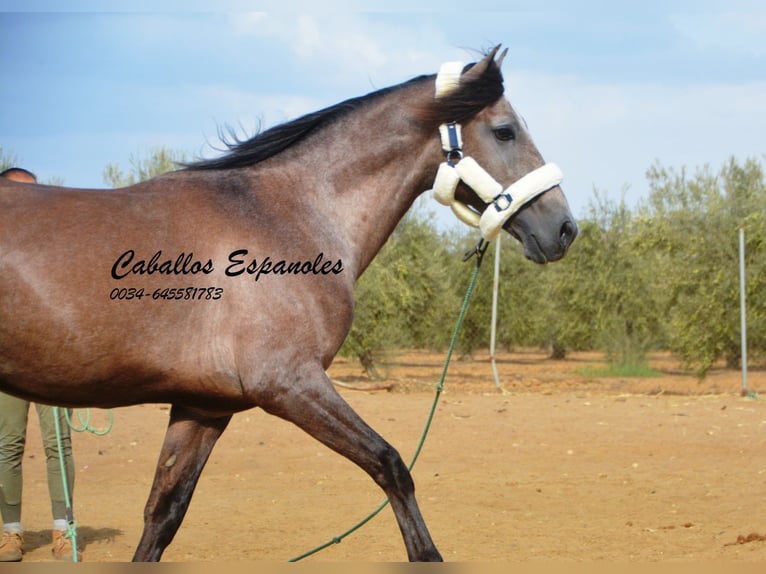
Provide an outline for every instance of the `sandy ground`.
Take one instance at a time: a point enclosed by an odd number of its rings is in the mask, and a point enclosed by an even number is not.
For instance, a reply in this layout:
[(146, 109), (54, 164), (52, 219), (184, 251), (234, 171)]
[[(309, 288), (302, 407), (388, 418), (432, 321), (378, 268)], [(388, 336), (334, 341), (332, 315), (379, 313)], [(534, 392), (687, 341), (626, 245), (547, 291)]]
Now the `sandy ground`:
[[(581, 374), (583, 368), (604, 363), (598, 355), (580, 354), (563, 361), (548, 361), (540, 351), (500, 354), (498, 365), (505, 393), (495, 387), (486, 353), (452, 364), (427, 442), (413, 472), (421, 509), (444, 559), (463, 562), (594, 561), (617, 562), (694, 561), (766, 561), (766, 402), (757, 396), (742, 397), (740, 372), (717, 369), (702, 382), (681, 372), (666, 355), (652, 359), (664, 375), (645, 379), (598, 378)], [(289, 424), (256, 410), (237, 414), (216, 448), (202, 477), (184, 524), (163, 557), (167, 561), (286, 561), (346, 531), (383, 501), (382, 493), (364, 473)], [(168, 405), (143, 405), (114, 410), (114, 429), (103, 438), (80, 432), (74, 436), (76, 465), (75, 509), (79, 543), (87, 562), (128, 562), (141, 534), (143, 510), (168, 417)], [(430, 408), (443, 355), (413, 352), (397, 356), (387, 373), (388, 390), (371, 390), (355, 362), (338, 360), (329, 371), (336, 381), (365, 388), (340, 390), (363, 417), (410, 460)], [(26, 562), (49, 561), (50, 513), (36, 418), (33, 414), (26, 456), (23, 520), (26, 530)], [(401, 561), (407, 558), (392, 513), (388, 507), (362, 529), (305, 561)], [(749, 372), (749, 390), (766, 393), (766, 369)], [(105, 425), (106, 411), (91, 412), (93, 426)]]

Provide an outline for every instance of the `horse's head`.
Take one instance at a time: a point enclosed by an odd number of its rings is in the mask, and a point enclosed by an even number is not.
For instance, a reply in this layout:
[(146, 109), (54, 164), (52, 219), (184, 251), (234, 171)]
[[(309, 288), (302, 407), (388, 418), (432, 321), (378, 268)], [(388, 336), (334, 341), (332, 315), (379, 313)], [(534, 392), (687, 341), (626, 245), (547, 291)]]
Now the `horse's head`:
[(557, 166), (545, 162), (532, 140), (524, 122), (503, 95), (502, 78), (500, 67), (505, 52), (496, 61), (497, 47), (478, 63), (465, 69), (458, 63), (445, 64), (437, 77), (434, 109), (439, 109), (431, 118), (439, 118), (442, 147), (447, 159), (440, 167), (434, 185), (434, 193), (437, 200), (451, 206), (461, 220), (480, 229), (485, 239), (493, 239), (502, 228), (523, 243), (526, 258), (539, 263), (558, 260), (564, 256), (578, 233), (578, 229), (559, 184), (562, 176)]

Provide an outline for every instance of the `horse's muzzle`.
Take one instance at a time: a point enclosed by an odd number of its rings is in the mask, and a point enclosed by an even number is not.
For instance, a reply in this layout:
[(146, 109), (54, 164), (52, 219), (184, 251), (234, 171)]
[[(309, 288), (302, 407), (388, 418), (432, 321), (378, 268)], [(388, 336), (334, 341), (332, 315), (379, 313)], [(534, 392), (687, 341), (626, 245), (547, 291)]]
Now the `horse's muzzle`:
[(564, 257), (579, 233), (578, 227), (559, 188), (553, 188), (559, 191), (554, 194), (552, 189), (545, 195), (549, 197), (541, 197), (520, 211), (517, 215), (504, 225), (504, 229), (521, 242), (524, 248), (524, 255), (530, 260), (540, 264), (556, 261)]

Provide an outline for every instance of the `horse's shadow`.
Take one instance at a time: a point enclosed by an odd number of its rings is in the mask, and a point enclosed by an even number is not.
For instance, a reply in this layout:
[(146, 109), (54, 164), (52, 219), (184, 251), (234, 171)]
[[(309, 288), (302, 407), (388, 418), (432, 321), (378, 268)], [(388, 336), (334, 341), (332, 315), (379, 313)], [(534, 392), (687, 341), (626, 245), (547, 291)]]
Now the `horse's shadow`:
[[(103, 541), (113, 542), (117, 536), (123, 535), (124, 531), (118, 529), (106, 527), (102, 528), (95, 528), (87, 526), (78, 526), (76, 531), (77, 535), (77, 544), (78, 550), (82, 550), (86, 548), (88, 544)], [(44, 530), (26, 530), (24, 533), (24, 547), (26, 551), (32, 551), (38, 548), (51, 545), (51, 529)]]

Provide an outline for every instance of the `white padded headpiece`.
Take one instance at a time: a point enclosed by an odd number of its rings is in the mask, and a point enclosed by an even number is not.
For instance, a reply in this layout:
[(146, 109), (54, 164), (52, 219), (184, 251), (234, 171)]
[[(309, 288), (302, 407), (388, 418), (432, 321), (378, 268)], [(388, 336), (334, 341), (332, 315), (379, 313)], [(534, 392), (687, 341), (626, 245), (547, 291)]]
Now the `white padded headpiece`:
[(464, 67), (464, 62), (454, 61), (452, 62), (446, 62), (442, 64), (436, 78), (435, 93), (435, 97), (439, 98), (446, 95), (451, 92), (459, 86), (461, 73)]

